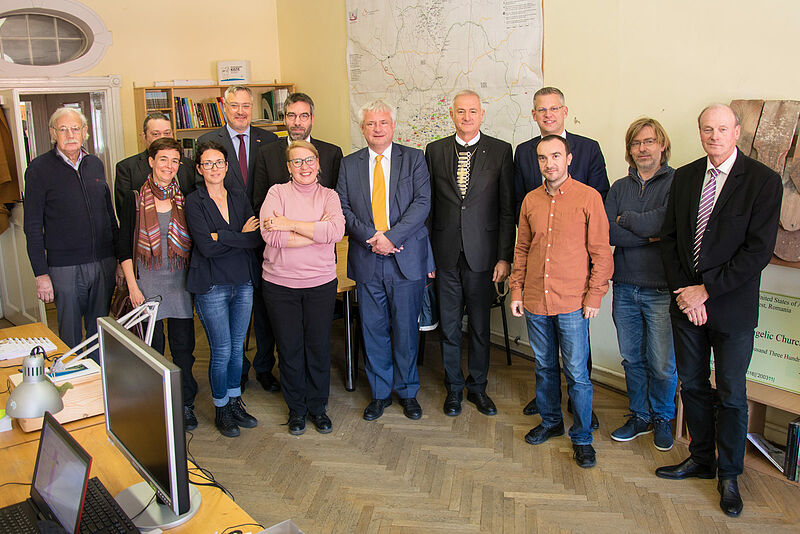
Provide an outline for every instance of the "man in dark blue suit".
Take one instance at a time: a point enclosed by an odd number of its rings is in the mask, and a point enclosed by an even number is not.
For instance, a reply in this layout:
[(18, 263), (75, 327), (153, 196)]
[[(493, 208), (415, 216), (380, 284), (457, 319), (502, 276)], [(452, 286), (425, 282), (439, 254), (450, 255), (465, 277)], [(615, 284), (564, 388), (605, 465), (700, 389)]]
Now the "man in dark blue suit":
[(356, 282), (366, 355), (366, 371), (373, 399), (364, 411), (364, 420), (376, 420), (392, 402), (391, 395), (393, 389), (398, 393), (405, 417), (419, 420), (423, 411), (415, 398), (420, 385), (417, 371), (418, 319), (421, 308), (426, 276), (435, 276), (426, 221), (430, 207), (430, 179), (422, 151), (392, 142), (396, 121), (396, 111), (381, 100), (363, 106), (359, 112), (362, 132), (369, 146), (342, 159), (337, 186), (349, 236), (348, 276)]
[[(565, 122), (568, 112), (563, 93), (556, 87), (543, 87), (534, 94), (532, 115), (539, 127), (541, 135), (519, 145), (516, 150), (514, 158), (516, 216), (518, 220), (522, 202), (526, 194), (543, 184), (537, 157), (537, 147), (543, 136), (558, 135), (566, 138), (571, 149), (572, 159), (568, 171), (572, 178), (593, 188), (599, 192), (604, 200), (610, 188), (603, 155), (599, 145), (595, 140), (565, 131)], [(524, 415), (532, 415), (538, 413), (535, 396), (523, 409)], [(592, 428), (596, 429), (599, 425), (596, 416), (592, 411)], [(591, 372), (591, 348), (587, 366)]]
[[(226, 125), (201, 136), (197, 142), (214, 141), (226, 148), (228, 155), (228, 169), (224, 181), (225, 187), (229, 190), (237, 189), (245, 192), (248, 199), (254, 205), (254, 173), (256, 158), (260, 148), (279, 139), (274, 133), (251, 126), (253, 102), (252, 90), (245, 85), (234, 85), (225, 90), (223, 110), (226, 118)], [(257, 379), (266, 391), (279, 391), (279, 385), (272, 372), (275, 361), (274, 350), (275, 342), (273, 333), (262, 298), (254, 298), (253, 324), (255, 333), (257, 349), (253, 362)], [(244, 390), (251, 364), (245, 355), (243, 362), (241, 386)], [(260, 206), (253, 205), (255, 213), (259, 212)], [(263, 245), (255, 254), (263, 253)]]
[[(661, 234), (661, 253), (668, 284), (672, 294), (670, 309), (680, 390), (688, 430), (692, 438), (689, 448), (690, 457), (679, 464), (656, 469), (657, 477), (672, 479), (697, 478), (712, 479), (717, 475), (721, 509), (729, 516), (739, 516), (743, 506), (736, 479), (743, 469), (748, 421), (746, 374), (753, 353), (754, 330), (758, 322), (760, 277), (772, 256), (776, 240), (782, 195), (782, 183), (778, 173), (739, 152), (736, 145), (741, 130), (739, 118), (729, 106), (718, 104), (705, 108), (698, 118), (700, 139), (707, 156), (679, 168), (675, 172)], [(713, 349), (716, 396), (710, 384), (710, 358)]]

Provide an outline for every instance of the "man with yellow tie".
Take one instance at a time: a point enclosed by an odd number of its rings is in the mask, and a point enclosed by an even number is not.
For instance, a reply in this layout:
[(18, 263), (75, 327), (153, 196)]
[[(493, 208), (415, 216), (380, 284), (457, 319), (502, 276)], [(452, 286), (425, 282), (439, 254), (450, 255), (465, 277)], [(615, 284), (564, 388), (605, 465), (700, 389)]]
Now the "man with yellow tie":
[(336, 191), (339, 195), (349, 237), (348, 276), (356, 282), (366, 356), (366, 373), (372, 392), (372, 400), (364, 411), (364, 420), (376, 420), (392, 402), (392, 390), (396, 391), (405, 416), (411, 419), (419, 419), (423, 411), (415, 398), (420, 384), (417, 370), (418, 318), (421, 308), (426, 276), (433, 277), (435, 272), (426, 223), (430, 207), (430, 180), (422, 150), (392, 143), (396, 122), (396, 110), (381, 100), (363, 105), (359, 112), (361, 128), (368, 146), (342, 159)]

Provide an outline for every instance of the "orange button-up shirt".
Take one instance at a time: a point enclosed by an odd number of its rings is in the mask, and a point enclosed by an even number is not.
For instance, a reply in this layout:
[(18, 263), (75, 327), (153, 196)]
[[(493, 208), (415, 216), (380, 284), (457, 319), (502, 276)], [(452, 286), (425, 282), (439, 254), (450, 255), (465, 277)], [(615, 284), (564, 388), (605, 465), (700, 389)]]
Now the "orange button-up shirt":
[(613, 258), (609, 240), (609, 226), (601, 195), (592, 188), (568, 177), (555, 194), (550, 196), (544, 184), (526, 195), (522, 203), (517, 242), (514, 257), (514, 268), (510, 278), (512, 301), (522, 301), (526, 310), (532, 314), (549, 316), (573, 312), (587, 306), (599, 309), (602, 297), (608, 292), (608, 282), (613, 273)]

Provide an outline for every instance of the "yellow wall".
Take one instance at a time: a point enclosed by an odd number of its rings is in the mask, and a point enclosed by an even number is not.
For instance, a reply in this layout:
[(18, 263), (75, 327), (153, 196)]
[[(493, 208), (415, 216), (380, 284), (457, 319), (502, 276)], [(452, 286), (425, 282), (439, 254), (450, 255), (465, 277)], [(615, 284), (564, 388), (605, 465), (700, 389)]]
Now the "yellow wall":
[(122, 74), (123, 82), (121, 93), (126, 155), (137, 153), (136, 135), (140, 132), (140, 125), (135, 124), (133, 86), (150, 86), (155, 81), (178, 79), (211, 79), (217, 82), (216, 61), (221, 60), (250, 59), (251, 64), (251, 81), (281, 81), (275, 0), (240, 0), (229, 5), (223, 2), (175, 0), (138, 0), (134, 1), (80, 0), (101, 17), (113, 36), (113, 43), (100, 63), (84, 75)]
[(307, 92), (315, 102), (314, 136), (341, 146), (345, 150), (350, 146), (348, 74), (346, 68), (346, 13), (344, 1), (312, 0), (277, 0), (278, 38), (280, 45), (280, 55), (281, 73), (284, 80), (295, 83), (298, 91)]

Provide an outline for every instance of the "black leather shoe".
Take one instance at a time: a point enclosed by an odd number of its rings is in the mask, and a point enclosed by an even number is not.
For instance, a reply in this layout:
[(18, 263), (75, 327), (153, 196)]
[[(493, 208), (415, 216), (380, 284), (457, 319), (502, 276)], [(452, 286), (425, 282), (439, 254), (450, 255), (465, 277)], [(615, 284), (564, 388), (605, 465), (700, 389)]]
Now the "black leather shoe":
[(721, 494), (720, 507), (725, 514), (732, 517), (738, 517), (743, 509), (743, 503), (739, 492), (737, 479), (734, 477), (732, 478), (723, 478), (718, 481), (718, 492)]
[(536, 401), (536, 396), (523, 408), (523, 415), (534, 415), (539, 413)]
[(422, 409), (415, 397), (406, 399), (400, 399), (399, 403), (403, 408), (403, 412), (406, 417), (413, 420), (419, 420), (422, 416)]
[(317, 415), (309, 414), (308, 418), (312, 421), (317, 431), (322, 434), (326, 434), (332, 432), (332, 423), (329, 417), (325, 413), (321, 413), (323, 414)]
[(488, 416), (492, 416), (497, 414), (497, 410), (495, 405), (489, 396), (484, 393), (467, 392), (467, 400), (475, 405), (479, 412)]
[(241, 376), (240, 387), (241, 393), (245, 393), (246, 385), (249, 380), (248, 374), (247, 376), (246, 374)]
[(375, 399), (370, 402), (364, 411), (363, 418), (367, 421), (372, 421), (377, 419), (383, 415), (384, 408), (389, 407), (392, 403), (391, 397), (386, 399)]
[(596, 454), (594, 449), (591, 444), (581, 445), (573, 444), (574, 458), (578, 466), (582, 468), (590, 468), (596, 466)]
[(265, 372), (261, 373), (257, 373), (256, 378), (261, 385), (265, 391), (272, 392), (276, 392), (280, 390), (280, 385), (277, 379), (273, 376), (271, 372)]
[(219, 407), (215, 407), (215, 425), (221, 434), (226, 437), (236, 437), (240, 435), (240, 431), (238, 426), (234, 420), (231, 410), (231, 405), (230, 402), (224, 406)]
[(257, 426), (257, 419), (245, 411), (244, 403), (241, 397), (231, 397), (229, 400), (229, 407), (233, 418), (237, 425), (238, 426), (244, 428), (253, 428)]
[(184, 405), (184, 415), (183, 415), (185, 430), (190, 431), (196, 429), (198, 425), (198, 421), (195, 415), (193, 410), (193, 406)]
[(525, 437), (525, 441), (530, 444), (535, 445), (543, 443), (552, 437), (560, 436), (565, 433), (563, 422), (556, 426), (551, 428), (547, 428), (542, 425), (541, 424), (530, 430)]
[(461, 412), (462, 393), (450, 391), (447, 395), (444, 404), (443, 408), (445, 415), (452, 417), (458, 416)]
[(305, 431), (305, 415), (290, 411), (289, 418), (287, 423), (288, 427), (288, 430), (291, 435), (302, 435)]
[(655, 473), (658, 477), (662, 478), (679, 480), (692, 477), (704, 479), (712, 479), (716, 477), (715, 466), (710, 466), (698, 464), (691, 456), (679, 464), (675, 465), (661, 467), (657, 468)]
[(592, 411), (591, 414), (591, 430), (595, 430), (599, 429), (599, 421), (594, 411)]

